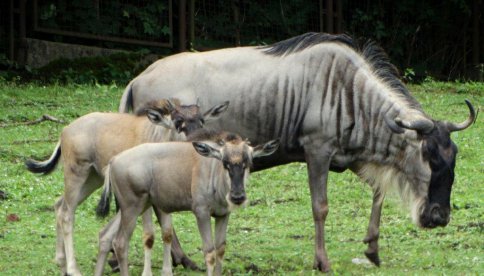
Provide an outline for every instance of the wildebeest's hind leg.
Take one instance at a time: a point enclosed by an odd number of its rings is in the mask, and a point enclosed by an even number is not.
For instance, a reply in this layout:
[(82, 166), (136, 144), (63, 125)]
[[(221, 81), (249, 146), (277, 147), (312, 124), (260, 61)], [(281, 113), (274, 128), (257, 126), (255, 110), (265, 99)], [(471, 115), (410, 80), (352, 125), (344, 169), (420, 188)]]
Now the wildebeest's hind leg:
[(374, 192), (372, 206), (369, 225), (367, 234), (363, 241), (363, 242), (368, 244), (368, 248), (365, 252), (366, 257), (373, 263), (377, 266), (380, 266), (380, 260), (378, 252), (379, 227), (384, 196), (379, 190), (375, 190)]
[(313, 217), (315, 225), (315, 258), (313, 268), (327, 273), (330, 269), (330, 265), (325, 246), (324, 227), (326, 218), (329, 210), (328, 206), (327, 191), (327, 179), (329, 170), (330, 156), (329, 151), (325, 153), (324, 147), (318, 147), (318, 149), (314, 148), (305, 148), (306, 154), (306, 159), (309, 177), (309, 184), (311, 196)]
[[(67, 274), (66, 259), (64, 241), (64, 237), (62, 229), (62, 226), (59, 220), (57, 220), (56, 225), (56, 254), (55, 259), (57, 263), (61, 269), (63, 275)], [(56, 216), (57, 218), (58, 211), (61, 206), (63, 203), (63, 197), (61, 196), (55, 204), (54, 207)]]
[(100, 187), (102, 182), (101, 179), (94, 170), (87, 165), (82, 165), (72, 166), (67, 163), (64, 166), (64, 192), (62, 200), (58, 201), (61, 202), (56, 210), (56, 220), (59, 227), (58, 233), (61, 233), (63, 237), (66, 262), (66, 274), (71, 275), (79, 275), (81, 274), (75, 259), (73, 239), (75, 212), (76, 208), (80, 204), (91, 194)]
[(171, 251), (172, 262), (175, 267), (180, 264), (185, 268), (188, 268), (192, 270), (201, 271), (201, 269), (185, 254), (177, 237), (175, 229), (173, 227), (173, 233)]
[[(123, 191), (127, 193), (123, 199), (119, 198), (120, 194), (116, 192), (116, 195), (120, 201), (121, 211), (121, 220), (119, 229), (113, 241), (113, 246), (119, 263), (120, 271), (120, 275), (125, 276), (129, 276), (128, 257), (128, 252), (130, 240), (136, 225), (137, 217), (146, 209), (145, 207), (148, 200), (148, 194), (136, 195), (130, 191), (129, 192)], [(121, 204), (121, 200), (124, 200), (123, 204)]]

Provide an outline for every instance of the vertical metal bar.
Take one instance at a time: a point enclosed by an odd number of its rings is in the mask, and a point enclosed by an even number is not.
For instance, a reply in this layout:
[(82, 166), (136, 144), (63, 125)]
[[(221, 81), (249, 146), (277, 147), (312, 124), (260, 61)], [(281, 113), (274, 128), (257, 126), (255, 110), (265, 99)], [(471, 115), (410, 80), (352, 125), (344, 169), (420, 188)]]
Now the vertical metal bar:
[(239, 7), (236, 2), (238, 0), (232, 0), (231, 3), (233, 13), (233, 17), (235, 28), (235, 44), (236, 46), (240, 46), (241, 44), (240, 31), (239, 12)]
[(186, 0), (179, 0), (179, 51), (182, 52), (186, 51)]
[(336, 0), (336, 33), (341, 33), (343, 32), (342, 27), (342, 16), (343, 18), (342, 11), (342, 0)]
[(189, 40), (190, 48), (194, 49), (195, 37), (195, 0), (190, 0), (189, 7)]
[(327, 32), (330, 33), (334, 33), (334, 29), (333, 26), (334, 26), (333, 22), (334, 18), (333, 5), (333, 0), (326, 0), (327, 5), (326, 6), (326, 22)]
[(323, 32), (324, 32), (324, 19), (323, 4), (323, 0), (319, 0), (319, 12), (320, 30), (318, 31)]
[(173, 7), (172, 0), (169, 0), (169, 27), (170, 31), (169, 42), (169, 48), (173, 49), (173, 39), (174, 35), (173, 24)]
[(18, 49), (17, 62), (21, 65), (25, 65), (27, 54), (26, 27), (26, 0), (21, 0), (19, 3), (20, 7), (19, 8), (20, 12), (19, 33), (19, 45)]
[(472, 65), (476, 67), (478, 63), (479, 65), (479, 58), (480, 60), (479, 53), (479, 19), (481, 11), (480, 12), (479, 5), (479, 0), (473, 0), (473, 6), (472, 13), (473, 17), (472, 36)]
[(15, 50), (14, 35), (14, 11), (13, 13), (14, 7), (14, 3), (13, 5), (14, 0), (10, 0), (9, 7), (9, 60), (13, 61), (15, 57), (15, 53), (14, 48)]

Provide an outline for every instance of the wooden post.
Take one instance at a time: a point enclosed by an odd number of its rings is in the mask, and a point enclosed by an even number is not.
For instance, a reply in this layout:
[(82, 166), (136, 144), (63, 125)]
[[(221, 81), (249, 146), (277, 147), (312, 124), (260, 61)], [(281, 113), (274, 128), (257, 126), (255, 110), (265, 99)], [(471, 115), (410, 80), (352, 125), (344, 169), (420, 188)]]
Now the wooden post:
[(231, 3), (232, 8), (233, 12), (233, 17), (235, 28), (235, 44), (236, 46), (240, 46), (241, 44), (240, 31), (239, 12), (239, 7), (237, 3), (235, 3), (239, 1), (237, 0), (232, 0)]
[(334, 18), (333, 5), (333, 0), (326, 0), (326, 24), (327, 32), (330, 33), (334, 33), (334, 26), (333, 22)]
[(179, 52), (183, 52), (186, 51), (187, 32), (186, 15), (186, 0), (179, 0)]
[(472, 65), (476, 67), (479, 63), (480, 59), (479, 53), (480, 54), (479, 33), (479, 20), (480, 14), (481, 12), (479, 8), (479, 4), (480, 0), (473, 0), (473, 5), (472, 12), (473, 16), (472, 31)]
[(19, 37), (17, 60), (18, 64), (23, 66), (26, 62), (27, 54), (27, 50), (26, 29), (26, 0), (21, 0), (19, 3), (20, 18), (19, 27)]
[(336, 33), (341, 33), (343, 32), (342, 27), (342, 20), (343, 15), (342, 8), (342, 0), (336, 0)]
[(14, 32), (14, 0), (10, 0), (9, 17), (9, 60), (13, 61), (15, 57), (15, 53), (14, 48), (15, 50), (15, 44), (14, 39), (15, 41)]
[(195, 45), (194, 46), (195, 40), (195, 0), (190, 0), (189, 5), (189, 40), (190, 48), (193, 49), (194, 49)]
[(324, 29), (324, 17), (323, 4), (323, 0), (319, 0), (319, 12), (320, 30), (318, 31), (322, 32), (326, 31)]

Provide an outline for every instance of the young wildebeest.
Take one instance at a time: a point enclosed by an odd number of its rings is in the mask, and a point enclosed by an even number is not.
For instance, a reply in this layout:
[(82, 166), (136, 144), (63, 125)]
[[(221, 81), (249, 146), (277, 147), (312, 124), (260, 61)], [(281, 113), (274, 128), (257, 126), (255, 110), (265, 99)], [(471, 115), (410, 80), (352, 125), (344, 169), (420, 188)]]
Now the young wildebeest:
[[(143, 143), (185, 140), (185, 135), (189, 135), (193, 131), (202, 127), (204, 122), (215, 118), (228, 108), (228, 102), (215, 106), (202, 115), (198, 105), (180, 105), (177, 99), (150, 102), (135, 115), (112, 113), (91, 113), (79, 118), (63, 129), (60, 139), (50, 159), (42, 162), (31, 160), (26, 161), (27, 169), (35, 173), (51, 173), (62, 156), (64, 168), (64, 194), (55, 204), (57, 238), (56, 259), (63, 272), (70, 275), (79, 275), (80, 272), (75, 259), (73, 241), (74, 214), (77, 207), (92, 193), (101, 186), (104, 176), (103, 170), (113, 156), (125, 150)], [(143, 217), (145, 231), (144, 235), (145, 249), (145, 274), (151, 274), (150, 252), (153, 240), (151, 221), (151, 212), (147, 212)]]
[[(121, 210), (116, 216), (100, 233), (100, 250), (95, 275), (102, 275), (106, 257), (113, 244), (120, 265), (121, 275), (128, 275), (128, 253), (129, 241), (135, 226), (137, 217), (147, 208), (152, 206), (162, 228), (164, 245), (163, 274), (172, 275), (172, 266), (170, 256), (172, 237), (171, 212), (191, 210), (195, 214), (203, 245), (203, 251), (207, 268), (207, 274), (211, 276), (215, 268), (215, 274), (220, 275), (222, 271), (222, 262), (225, 249), (225, 237), (230, 211), (246, 202), (245, 187), (253, 158), (272, 154), (277, 150), (279, 141), (273, 140), (257, 147), (252, 147), (237, 135), (223, 132), (217, 134), (216, 142), (191, 142), (150, 143), (137, 146), (114, 157), (109, 164), (102, 197), (98, 209), (98, 215), (107, 215), (109, 208), (110, 186), (113, 190)], [(211, 216), (215, 217), (215, 244), (212, 239)]]

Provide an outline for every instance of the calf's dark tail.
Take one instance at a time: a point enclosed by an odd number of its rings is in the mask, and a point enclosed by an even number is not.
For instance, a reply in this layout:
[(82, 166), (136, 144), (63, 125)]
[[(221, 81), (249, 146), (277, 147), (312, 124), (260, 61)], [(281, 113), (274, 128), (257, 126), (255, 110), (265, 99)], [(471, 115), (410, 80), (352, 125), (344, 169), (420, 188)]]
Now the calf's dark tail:
[(104, 172), (105, 176), (103, 190), (100, 200), (96, 209), (96, 215), (100, 218), (105, 218), (109, 213), (110, 209), (110, 205), (112, 194), (111, 190), (110, 171), (110, 165), (108, 165), (105, 170)]
[(48, 160), (42, 161), (38, 161), (31, 159), (25, 160), (25, 164), (28, 170), (34, 173), (41, 173), (46, 175), (47, 174), (51, 173), (55, 168), (61, 156), (61, 150), (60, 143), (59, 141), (51, 156)]

